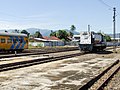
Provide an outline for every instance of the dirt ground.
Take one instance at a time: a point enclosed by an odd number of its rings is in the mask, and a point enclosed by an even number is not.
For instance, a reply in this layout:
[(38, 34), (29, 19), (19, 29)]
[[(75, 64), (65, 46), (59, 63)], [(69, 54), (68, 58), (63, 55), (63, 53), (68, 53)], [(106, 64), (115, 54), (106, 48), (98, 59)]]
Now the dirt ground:
[(90, 53), (84, 55), (58, 61), (42, 64), (37, 65), (19, 69), (9, 71), (1, 72), (0, 73), (0, 90), (78, 90), (78, 89), (92, 78), (94, 77), (108, 66), (115, 61), (115, 60), (120, 59), (120, 53), (119, 53), (120, 50), (116, 50), (118, 51), (118, 53), (112, 53), (111, 51), (107, 51), (98, 53), (94, 53), (90, 54)]

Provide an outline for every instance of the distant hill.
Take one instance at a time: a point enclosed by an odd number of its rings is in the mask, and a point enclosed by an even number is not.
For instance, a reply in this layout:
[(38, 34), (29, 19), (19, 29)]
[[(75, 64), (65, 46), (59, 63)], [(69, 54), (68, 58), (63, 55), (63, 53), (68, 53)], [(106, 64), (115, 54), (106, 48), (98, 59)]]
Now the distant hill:
[[(41, 31), (39, 32), (44, 36), (49, 36), (51, 32), (52, 31), (48, 29), (44, 29), (34, 28), (29, 28), (24, 30), (26, 30), (26, 31), (32, 35), (37, 31)], [(6, 32), (4, 31), (13, 32), (16, 30), (14, 29), (10, 29), (8, 30), (0, 30), (0, 32)], [(76, 35), (80, 33), (76, 31), (75, 31), (71, 32), (75, 34)], [(66, 29), (67, 32), (69, 32), (71, 31)], [(56, 30), (51, 30), (54, 31), (58, 31)], [(20, 30), (19, 30), (20, 32), (22, 31)]]
[[(34, 34), (36, 31), (40, 31), (40, 33), (44, 36), (49, 36), (51, 32), (52, 31), (47, 29), (43, 29), (33, 28), (28, 28), (30, 29), (26, 29), (30, 34)], [(74, 31), (72, 32), (75, 34), (80, 34), (78, 32)], [(67, 32), (71, 32), (70, 31), (66, 29)], [(51, 30), (53, 31), (58, 31), (56, 30)]]
[[(26, 30), (26, 31), (32, 35), (37, 31), (41, 31), (39, 32), (44, 36), (49, 36), (51, 32), (51, 30), (45, 29), (33, 28), (29, 28), (24, 30)], [(11, 32), (15, 32), (15, 29), (10, 29), (6, 30), (0, 30), (0, 32), (5, 32), (6, 31)], [(22, 30), (19, 30), (20, 33)]]
[[(120, 34), (118, 33), (116, 33), (115, 37), (118, 38), (120, 38)], [(108, 35), (112, 38), (113, 38), (113, 34), (106, 34)]]
[(29, 29), (25, 29), (32, 35), (37, 31), (38, 31), (44, 36), (49, 36), (51, 32), (51, 30), (45, 29), (33, 28), (27, 28)]

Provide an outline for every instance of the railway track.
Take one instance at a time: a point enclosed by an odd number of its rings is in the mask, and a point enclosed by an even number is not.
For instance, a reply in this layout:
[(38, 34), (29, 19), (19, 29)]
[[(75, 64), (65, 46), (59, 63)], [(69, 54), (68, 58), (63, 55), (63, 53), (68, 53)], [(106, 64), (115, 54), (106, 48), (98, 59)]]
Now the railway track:
[(103, 90), (104, 88), (111, 79), (120, 69), (120, 61), (118, 60), (116, 61), (110, 66), (97, 76), (91, 80), (86, 84), (79, 89), (80, 90)]
[[(78, 50), (78, 47), (73, 47), (71, 48), (66, 48), (58, 49), (54, 49), (52, 48), (51, 50), (51, 48), (43, 50), (39, 49), (41, 50), (33, 50), (29, 51), (29, 50), (23, 53), (9, 54), (8, 53), (3, 55), (4, 54), (0, 55), (0, 60), (2, 58), (6, 58), (15, 57), (22, 56), (35, 55), (44, 54), (55, 53), (69, 51), (73, 51)], [(28, 52), (29, 52), (29, 53), (28, 54)]]
[[(56, 51), (51, 52), (51, 51), (46, 52), (42, 52), (30, 53), (24, 53), (13, 55), (15, 54), (10, 55), (0, 56), (1, 62), (4, 61), (2, 62), (7, 61), (7, 62), (1, 64), (0, 67), (0, 72), (6, 70), (8, 70), (22, 67), (29, 66), (41, 63), (52, 60), (55, 61), (52, 59), (59, 59), (57, 58), (62, 59), (63, 57), (63, 60), (65, 56), (65, 58), (67, 57), (71, 57), (69, 56), (73, 57), (75, 55), (76, 56), (76, 54), (71, 55), (73, 54), (67, 55), (66, 54), (66, 53), (63, 54), (64, 56), (60, 56), (54, 55), (60, 52), (64, 53), (63, 52), (66, 50), (58, 50), (58, 52)], [(11, 58), (11, 57), (15, 58), (14, 57), (26, 56), (33, 57), (41, 57), (42, 54), (44, 58), (35, 59), (31, 60), (30, 59), (28, 60), (19, 60), (21, 61), (17, 60), (13, 60), (13, 63), (12, 61), (11, 63), (12, 60), (6, 60), (7, 59)], [(67, 51), (78, 51), (76, 50), (78, 48), (76, 48), (74, 49), (68, 49)], [(80, 53), (76, 52), (79, 53), (77, 55), (82, 55), (82, 53)], [(41, 55), (40, 56), (36, 56), (37, 55)], [(31, 56), (34, 55), (35, 55), (35, 56)], [(50, 58), (49, 56), (50, 54)], [(4, 59), (5, 57), (5, 60)]]
[(77, 56), (81, 54), (79, 53), (75, 53), (73, 54), (64, 55), (58, 56), (56, 56), (52, 57), (54, 56), (50, 57), (46, 57), (38, 59), (27, 60), (26, 62), (26, 60), (24, 61), (15, 62), (6, 64), (1, 64), (0, 67), (0, 72), (11, 70), (19, 68), (26, 67), (39, 64), (50, 62), (64, 59)]
[[(56, 49), (52, 48), (44, 49), (34, 49), (36, 50), (33, 49), (24, 51), (23, 53), (15, 53), (17, 54), (13, 53), (11, 54), (5, 53), (0, 53), (0, 59), (3, 58), (8, 58), (22, 56), (35, 55), (44, 54), (55, 53), (68, 51), (72, 51), (79, 50), (78, 47), (70, 47), (72, 48), (68, 47), (70, 48), (62, 48)], [(105, 50), (109, 50), (113, 48), (108, 48)], [(28, 54), (28, 52), (29, 52), (29, 53)]]

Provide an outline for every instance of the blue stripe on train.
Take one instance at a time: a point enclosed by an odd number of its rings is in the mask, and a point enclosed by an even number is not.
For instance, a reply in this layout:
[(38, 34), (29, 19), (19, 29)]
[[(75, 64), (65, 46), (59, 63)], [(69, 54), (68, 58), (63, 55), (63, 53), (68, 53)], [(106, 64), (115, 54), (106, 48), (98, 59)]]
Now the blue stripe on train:
[[(15, 43), (13, 43), (10, 48), (10, 49), (14, 49)], [(10, 40), (11, 38), (13, 42), (14, 37), (12, 36), (10, 36)]]
[(24, 49), (24, 47), (26, 43), (27, 42), (25, 42), (23, 37), (20, 37), (22, 41), (22, 47), (21, 45), (20, 49)]
[(17, 41), (17, 47), (16, 45), (15, 49), (19, 49), (19, 48), (21, 44), (19, 39), (16, 35), (15, 37)]

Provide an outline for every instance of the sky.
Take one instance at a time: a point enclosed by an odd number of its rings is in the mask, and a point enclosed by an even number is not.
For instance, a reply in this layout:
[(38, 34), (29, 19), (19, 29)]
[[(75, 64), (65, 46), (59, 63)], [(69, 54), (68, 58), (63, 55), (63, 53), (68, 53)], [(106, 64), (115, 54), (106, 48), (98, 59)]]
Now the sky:
[(110, 34), (111, 33), (113, 33), (113, 7), (116, 7), (116, 33), (120, 33), (120, 0), (0, 0), (0, 30), (4, 29), (8, 30), (9, 29), (22, 29), (33, 28), (48, 29), (53, 30), (66, 29), (70, 29), (70, 26), (73, 25), (77, 28), (76, 29), (77, 32), (86, 31), (88, 30), (88, 25), (90, 25), (90, 30), (92, 31), (99, 32), (99, 31)]

